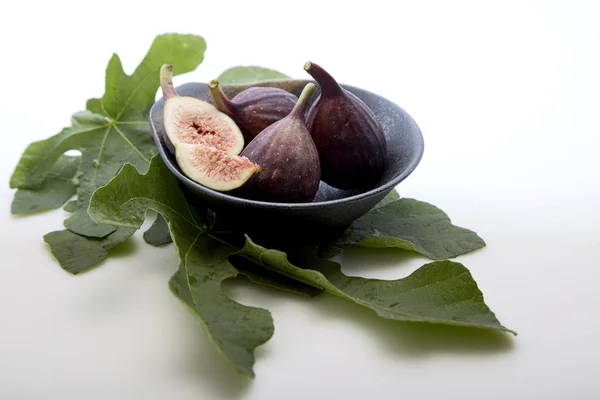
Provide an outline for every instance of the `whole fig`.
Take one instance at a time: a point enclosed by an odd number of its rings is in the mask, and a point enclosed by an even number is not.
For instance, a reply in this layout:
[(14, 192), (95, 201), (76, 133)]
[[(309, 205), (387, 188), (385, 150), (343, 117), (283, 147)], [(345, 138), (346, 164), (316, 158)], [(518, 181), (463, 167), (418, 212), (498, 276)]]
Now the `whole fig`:
[(230, 100), (225, 94), (217, 80), (213, 80), (209, 82), (209, 93), (217, 109), (223, 112), (232, 118), (240, 128), (245, 138), (246, 142), (250, 142), (253, 138), (270, 125), (283, 118), (289, 114), (298, 100), (296, 96), (282, 89), (266, 87), (251, 87), (241, 92)]
[(304, 115), (310, 98), (317, 86), (309, 82), (304, 88), (297, 102), (291, 112), (284, 118), (267, 127), (248, 144), (241, 154), (260, 166), (260, 170), (254, 178), (248, 192), (244, 193), (244, 197), (265, 201), (280, 202), (309, 202), (313, 200), (319, 187), (320, 177), (320, 164), (318, 152), (304, 121)]
[(315, 79), (321, 89), (321, 93), (308, 112), (306, 123), (319, 152), (322, 172), (321, 179), (328, 184), (339, 189), (367, 189), (373, 186), (382, 176), (386, 162), (387, 145), (384, 133), (373, 112), (362, 100), (340, 86), (329, 73), (315, 63), (307, 62), (303, 68)]
[(193, 97), (179, 96), (172, 84), (172, 65), (163, 65), (160, 72), (160, 81), (165, 102), (163, 110), (163, 122), (166, 135), (165, 142), (169, 151), (176, 156), (177, 163), (182, 171), (188, 178), (209, 188), (219, 191), (228, 191), (241, 187), (259, 170), (259, 166), (244, 157), (238, 155), (244, 146), (244, 140), (241, 132), (233, 120), (210, 104)]

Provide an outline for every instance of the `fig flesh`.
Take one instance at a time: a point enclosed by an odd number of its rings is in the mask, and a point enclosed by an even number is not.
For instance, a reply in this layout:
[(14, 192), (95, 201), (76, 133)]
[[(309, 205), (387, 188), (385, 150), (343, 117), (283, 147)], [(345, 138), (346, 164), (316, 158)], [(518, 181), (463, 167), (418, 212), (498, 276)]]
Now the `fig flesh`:
[(193, 97), (183, 96), (178, 95), (172, 83), (172, 66), (165, 65), (161, 68), (160, 77), (161, 87), (165, 101), (163, 112), (163, 117), (166, 135), (165, 141), (168, 149), (175, 155), (175, 145), (179, 143), (200, 144), (216, 148), (228, 154), (235, 155), (239, 154), (244, 146), (244, 138), (236, 123), (228, 116), (209, 103)]
[(321, 88), (321, 93), (310, 108), (306, 118), (306, 124), (319, 151), (322, 173), (321, 179), (328, 184), (339, 189), (367, 189), (376, 184), (383, 174), (386, 162), (387, 145), (384, 133), (373, 112), (364, 102), (350, 92), (342, 88), (327, 71), (315, 63), (307, 62), (304, 68), (315, 80)]
[(176, 145), (176, 158), (178, 163), (184, 174), (194, 181), (217, 191), (230, 191), (244, 185), (259, 169), (258, 165), (251, 162), (248, 158), (235, 155), (226, 154), (222, 151), (214, 147), (207, 146), (200, 144), (193, 144), (181, 143)]
[(310, 96), (315, 92), (316, 85), (310, 83), (305, 86), (299, 99), (290, 113), (284, 118), (267, 127), (250, 142), (241, 154), (260, 166), (261, 170), (256, 175), (244, 196), (252, 199), (276, 202), (309, 202), (313, 200), (319, 187), (320, 177), (320, 163), (317, 149), (305, 125), (304, 116)]
[(251, 87), (241, 92), (230, 100), (225, 94), (217, 80), (212, 80), (209, 84), (209, 93), (217, 109), (231, 117), (240, 128), (246, 141), (249, 142), (267, 127), (287, 116), (294, 107), (298, 99), (295, 95), (279, 88), (261, 87)]
[(244, 140), (241, 132), (233, 120), (210, 104), (193, 97), (179, 96), (173, 86), (172, 81), (172, 66), (164, 65), (161, 70), (161, 86), (165, 100), (163, 115), (163, 120), (166, 136), (165, 141), (169, 149), (175, 156), (178, 164), (184, 174), (189, 178), (200, 184), (217, 191), (229, 191), (242, 186), (261, 168), (246, 158), (238, 155), (244, 147)]

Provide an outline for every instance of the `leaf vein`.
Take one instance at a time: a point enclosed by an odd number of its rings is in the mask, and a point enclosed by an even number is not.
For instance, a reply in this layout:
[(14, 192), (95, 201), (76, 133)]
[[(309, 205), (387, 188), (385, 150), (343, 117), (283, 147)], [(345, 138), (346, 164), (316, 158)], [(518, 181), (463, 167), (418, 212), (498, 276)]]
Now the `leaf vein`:
[(118, 125), (125, 125), (142, 124), (149, 124), (149, 121), (145, 121), (143, 120), (141, 121), (116, 121), (114, 122)]
[(118, 127), (115, 123), (113, 125), (115, 129), (122, 138), (145, 162), (149, 164), (150, 160), (136, 147)]
[[(101, 142), (100, 148), (96, 160), (99, 164), (101, 159), (104, 148), (109, 134), (111, 129), (110, 123), (107, 127), (106, 131)], [(95, 188), (97, 184), (97, 176), (99, 168), (95, 166), (94, 171), (94, 173), (92, 179), (92, 184), (93, 184)]]
[[(119, 214), (123, 208), (131, 202), (139, 200), (145, 200), (149, 202), (165, 208), (181, 218), (181, 219), (195, 228), (202, 232), (203, 231), (201, 227), (197, 225), (194, 221), (189, 219), (185, 216), (174, 209), (170, 206), (157, 200), (145, 197), (139, 196), (135, 196), (137, 197), (132, 197), (121, 205), (117, 210)], [(111, 220), (111, 223), (115, 222)], [(154, 210), (158, 212), (158, 210)]]
[(130, 95), (123, 106), (121, 110), (115, 118), (115, 120), (119, 120), (125, 112), (129, 104), (135, 95), (142, 85), (146, 80), (149, 77), (153, 74), (153, 71), (150, 71), (142, 78), (131, 93)]

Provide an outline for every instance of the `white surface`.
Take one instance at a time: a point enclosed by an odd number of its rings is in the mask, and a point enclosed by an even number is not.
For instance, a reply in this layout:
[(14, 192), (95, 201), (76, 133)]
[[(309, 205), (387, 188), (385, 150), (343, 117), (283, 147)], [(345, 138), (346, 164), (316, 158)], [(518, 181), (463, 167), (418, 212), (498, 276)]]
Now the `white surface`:
[[(597, 2), (449, 2), (401, 2), (392, 9), (388, 2), (371, 1), (340, 7), (319, 2), (294, 2), (287, 9), (283, 2), (163, 2), (159, 4), (107, 1), (87, 5), (56, 2), (11, 2), (3, 7), (0, 118), (3, 143), (0, 147), (1, 191), (0, 360), (0, 399), (27, 399), (379, 399), (600, 399), (599, 249), (600, 245), (600, 117), (600, 10)], [(167, 289), (167, 280), (176, 268), (173, 247), (157, 249), (144, 244), (140, 235), (93, 272), (73, 277), (60, 269), (41, 238), (44, 233), (62, 228), (63, 210), (18, 219), (8, 214), (13, 191), (8, 190), (8, 178), (27, 144), (58, 132), (87, 99), (103, 94), (104, 68), (113, 51), (120, 55), (128, 73), (138, 64), (156, 34), (166, 32), (194, 33), (204, 36), (208, 44), (205, 61), (195, 72), (176, 78), (176, 85), (191, 80), (207, 81), (229, 66), (257, 63), (302, 78), (304, 61), (318, 61), (343, 82), (361, 86), (390, 98), (408, 111), (422, 128), (426, 143), (425, 156), (416, 171), (398, 188), (402, 195), (428, 201), (447, 211), (455, 223), (475, 230), (489, 243), (486, 249), (457, 259), (469, 267), (500, 322), (520, 333), (518, 337), (382, 322), (369, 312), (327, 295), (310, 300), (244, 284), (227, 284), (227, 290), (236, 300), (271, 310), (275, 321), (275, 336), (257, 351), (254, 382), (237, 376), (209, 345), (201, 327)], [(343, 262), (346, 273), (387, 279), (404, 277), (427, 260), (390, 251), (382, 253), (349, 251)]]

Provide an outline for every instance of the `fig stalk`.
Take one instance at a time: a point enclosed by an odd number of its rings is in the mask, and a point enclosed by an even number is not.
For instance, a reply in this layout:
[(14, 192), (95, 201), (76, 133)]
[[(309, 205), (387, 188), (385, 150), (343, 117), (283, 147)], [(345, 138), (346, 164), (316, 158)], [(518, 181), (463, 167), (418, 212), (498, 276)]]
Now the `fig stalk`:
[(301, 119), (304, 123), (304, 115), (309, 103), (310, 98), (316, 90), (316, 85), (312, 84), (307, 84), (304, 88), (299, 97), (297, 102), (294, 107), (289, 114), (291, 118)]
[(220, 85), (218, 80), (213, 79), (209, 83), (209, 89), (210, 95), (217, 109), (230, 115), (234, 113), (234, 107), (231, 101), (225, 94), (222, 89)]
[(343, 95), (343, 90), (336, 80), (326, 71), (318, 65), (309, 61), (304, 64), (304, 70), (310, 74), (318, 83), (321, 89), (322, 93), (328, 96)]
[(240, 128), (244, 136), (245, 141), (249, 142), (267, 127), (287, 116), (291, 112), (297, 101), (296, 96), (280, 88), (266, 87), (257, 86), (248, 88), (239, 93), (231, 99), (228, 98), (217, 80), (213, 80), (208, 85), (209, 89), (208, 91), (217, 109), (226, 114), (233, 119)]
[(173, 66), (168, 64), (164, 64), (161, 68), (160, 73), (160, 84), (165, 100), (178, 95), (173, 85), (172, 78), (172, 74)]

